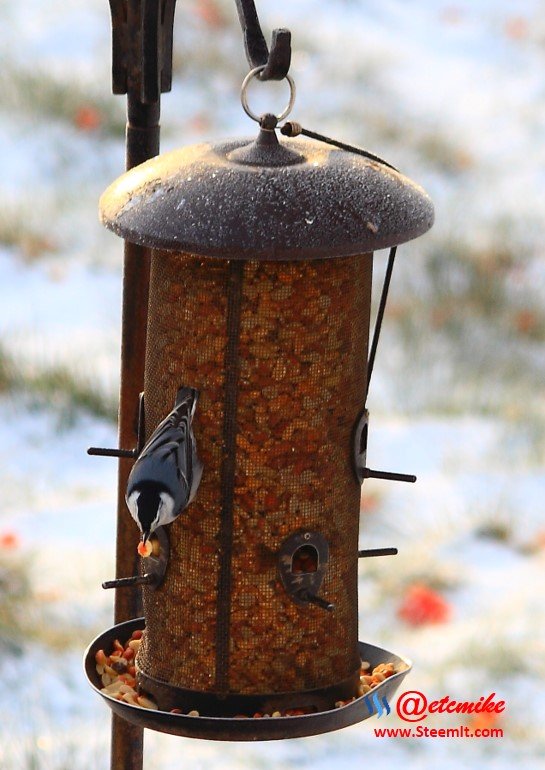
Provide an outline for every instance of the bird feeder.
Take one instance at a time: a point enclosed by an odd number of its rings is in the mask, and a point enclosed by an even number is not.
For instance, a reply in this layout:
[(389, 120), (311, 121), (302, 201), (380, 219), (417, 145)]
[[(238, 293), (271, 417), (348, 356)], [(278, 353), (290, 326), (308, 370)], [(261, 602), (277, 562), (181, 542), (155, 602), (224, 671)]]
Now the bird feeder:
[[(157, 701), (158, 711), (149, 711), (104, 696), (116, 713), (135, 724), (181, 735), (231, 740), (282, 738), (321, 733), (370, 717), (369, 701), (358, 695), (361, 660), (399, 663), (403, 669), (380, 685), (380, 695), (391, 696), (409, 668), (402, 658), (358, 640), (358, 559), (363, 553), (358, 549), (361, 482), (370, 475), (414, 481), (413, 477), (370, 471), (366, 462), (368, 368), (373, 252), (411, 240), (428, 230), (433, 220), (432, 204), (423, 189), (383, 162), (321, 142), (277, 137), (275, 118), (266, 115), (256, 138), (190, 146), (156, 157), (121, 176), (102, 196), (100, 208), (102, 223), (128, 241), (152, 249), (144, 392), (140, 426), (145, 440), (171, 409), (180, 386), (196, 388), (200, 395), (192, 426), (204, 471), (195, 499), (172, 524), (159, 530), (160, 554), (153, 571), (142, 565), (143, 617), (109, 629), (90, 645), (85, 664), (95, 688), (94, 653), (137, 629), (145, 629), (136, 661), (138, 684)], [(257, 720), (237, 717), (299, 709), (300, 715)]]

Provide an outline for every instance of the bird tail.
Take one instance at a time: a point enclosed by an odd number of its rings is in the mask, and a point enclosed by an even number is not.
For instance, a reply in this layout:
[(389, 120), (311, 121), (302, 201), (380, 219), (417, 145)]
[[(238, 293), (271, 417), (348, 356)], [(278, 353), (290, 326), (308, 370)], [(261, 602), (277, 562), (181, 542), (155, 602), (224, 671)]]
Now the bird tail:
[(191, 417), (193, 417), (199, 397), (199, 392), (196, 388), (182, 386), (178, 390), (175, 403), (175, 408), (183, 404), (187, 404)]

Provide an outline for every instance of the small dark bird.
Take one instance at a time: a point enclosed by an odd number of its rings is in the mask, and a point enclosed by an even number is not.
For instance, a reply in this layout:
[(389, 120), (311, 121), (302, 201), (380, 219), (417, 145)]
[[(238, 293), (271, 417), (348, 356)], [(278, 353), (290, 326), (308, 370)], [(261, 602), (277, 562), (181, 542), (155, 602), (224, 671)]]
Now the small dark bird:
[(126, 496), (126, 502), (130, 512), (141, 532), (144, 544), (156, 527), (171, 523), (193, 500), (200, 483), (203, 467), (198, 457), (192, 423), (199, 395), (196, 389), (182, 386), (178, 391), (174, 408), (155, 430), (139, 455), (129, 475)]

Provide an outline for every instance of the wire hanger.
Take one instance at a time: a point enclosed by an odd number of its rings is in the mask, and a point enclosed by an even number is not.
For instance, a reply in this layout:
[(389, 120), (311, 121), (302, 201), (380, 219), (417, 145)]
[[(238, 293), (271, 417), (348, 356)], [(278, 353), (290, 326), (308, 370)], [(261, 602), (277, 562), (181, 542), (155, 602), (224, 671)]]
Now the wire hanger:
[(244, 41), (247, 59), (252, 69), (263, 66), (263, 70), (259, 75), (260, 80), (281, 80), (285, 78), (289, 70), (291, 59), (291, 31), (285, 28), (273, 29), (270, 51), (267, 45), (260, 24), (254, 0), (236, 0), (237, 9), (244, 37)]

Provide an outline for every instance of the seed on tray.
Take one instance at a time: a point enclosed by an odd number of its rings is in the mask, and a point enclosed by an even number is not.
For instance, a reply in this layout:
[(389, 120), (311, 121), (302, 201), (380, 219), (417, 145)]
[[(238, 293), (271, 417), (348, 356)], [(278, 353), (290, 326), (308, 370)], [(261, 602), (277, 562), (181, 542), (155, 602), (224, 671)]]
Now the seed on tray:
[[(134, 631), (125, 646), (115, 639), (113, 652), (108, 657), (104, 650), (98, 650), (95, 655), (97, 673), (101, 679), (104, 693), (116, 699), (132, 705), (144, 708), (158, 710), (158, 706), (150, 696), (139, 691), (137, 685), (134, 658), (141, 644), (143, 630)], [(399, 664), (397, 671), (393, 663), (380, 663), (371, 670), (370, 662), (362, 661), (360, 669), (360, 682), (353, 698), (335, 701), (335, 708), (340, 708), (354, 702), (356, 698), (362, 697), (394, 674), (406, 669), (406, 664)], [(255, 712), (251, 717), (246, 714), (238, 714), (233, 718), (260, 718), (300, 716), (313, 713), (312, 708), (291, 708), (282, 710), (276, 710), (271, 713)], [(194, 709), (187, 712), (188, 716), (198, 717), (201, 713)], [(178, 708), (172, 708), (169, 713), (181, 715), (185, 712)]]
[(380, 664), (373, 669), (373, 675), (381, 674), (386, 677), (393, 675), (395, 671), (393, 663), (384, 663)]
[(130, 704), (133, 705), (138, 705), (137, 696), (134, 690), (131, 691), (131, 692), (123, 694), (121, 699), (125, 702)]
[(157, 704), (149, 698), (145, 696), (141, 695), (137, 695), (137, 700), (138, 704), (144, 708), (157, 710), (158, 708)]
[(158, 709), (157, 704), (149, 696), (137, 691), (136, 670), (135, 666), (131, 663), (141, 642), (142, 632), (138, 631), (133, 633), (130, 639), (124, 647), (117, 639), (114, 643), (114, 650), (108, 657), (102, 649), (95, 654), (96, 670), (101, 679), (102, 691), (109, 696), (132, 705), (150, 709)]
[(121, 688), (123, 683), (118, 681), (115, 681), (104, 687), (104, 692), (110, 695), (116, 694), (116, 693), (121, 691)]

